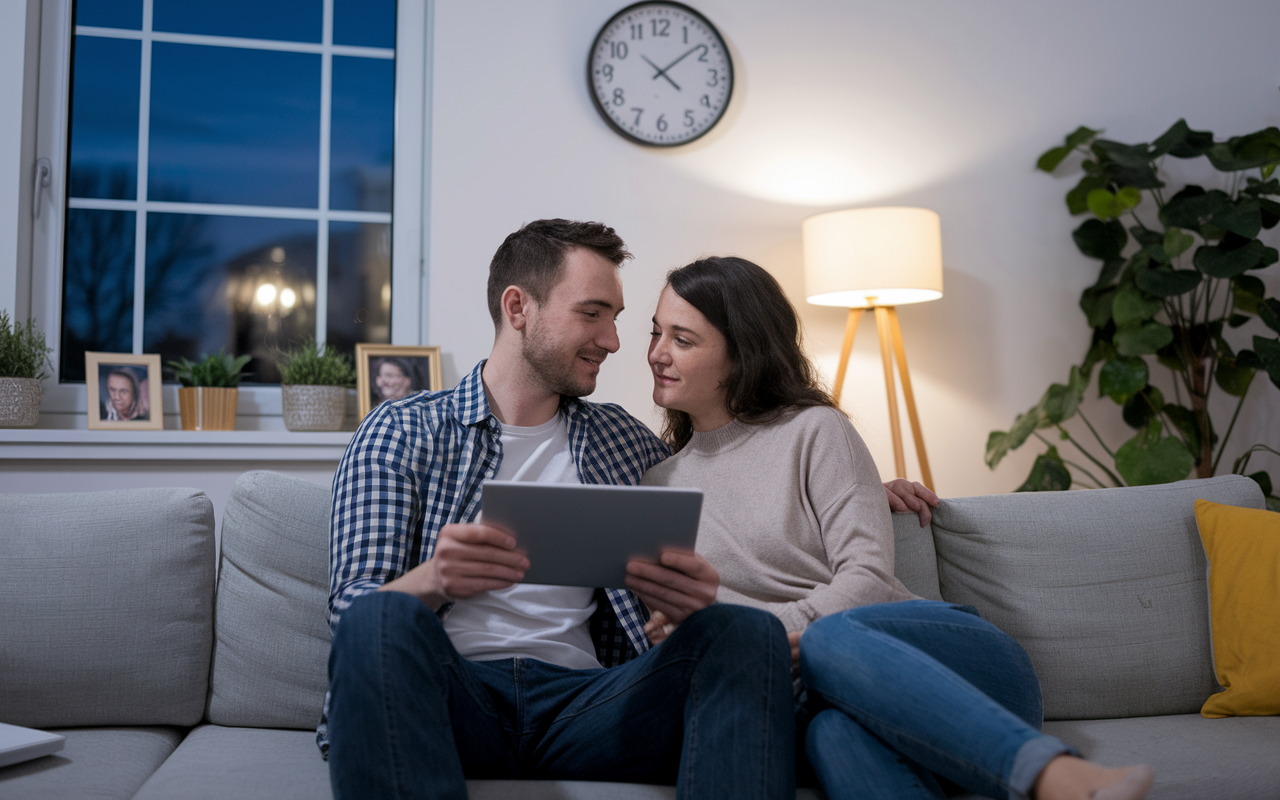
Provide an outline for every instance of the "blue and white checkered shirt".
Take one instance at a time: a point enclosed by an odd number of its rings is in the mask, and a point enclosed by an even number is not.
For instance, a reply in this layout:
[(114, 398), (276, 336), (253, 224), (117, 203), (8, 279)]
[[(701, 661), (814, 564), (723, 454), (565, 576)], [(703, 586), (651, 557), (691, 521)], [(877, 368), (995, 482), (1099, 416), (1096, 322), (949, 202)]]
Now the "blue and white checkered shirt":
[[(440, 529), (446, 524), (474, 521), (480, 511), (483, 481), (494, 478), (502, 458), (500, 422), (491, 414), (482, 381), (483, 360), (452, 390), (421, 393), (376, 407), (363, 421), (339, 464), (334, 480), (331, 530), (329, 622), (335, 629), (342, 613), (356, 597), (379, 588), (432, 556)], [(565, 398), (560, 406), (566, 420), (572, 456), (582, 483), (636, 485), (649, 467), (667, 457), (669, 450), (648, 428), (618, 406)], [(649, 649), (643, 627), (649, 613), (638, 597), (624, 589), (597, 590), (597, 610), (589, 624), (600, 663), (606, 667), (620, 664)]]

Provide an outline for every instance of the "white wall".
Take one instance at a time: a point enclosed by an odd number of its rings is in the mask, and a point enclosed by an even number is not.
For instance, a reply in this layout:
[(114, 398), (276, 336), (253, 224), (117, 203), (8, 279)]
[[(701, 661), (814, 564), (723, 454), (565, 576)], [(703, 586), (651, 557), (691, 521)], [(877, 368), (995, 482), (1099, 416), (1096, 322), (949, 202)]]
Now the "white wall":
[[(1070, 5), (946, 0), (764, 2), (760, 0), (693, 0), (728, 39), (738, 73), (733, 103), (721, 126), (698, 143), (671, 151), (640, 148), (613, 134), (593, 110), (585, 85), (585, 53), (598, 29), (627, 0), (436, 0), (432, 102), (427, 343), (443, 346), (448, 384), (488, 352), (492, 334), (483, 299), (488, 260), (504, 236), (525, 221), (548, 216), (600, 219), (618, 228), (638, 258), (623, 271), (629, 305), (621, 320), (622, 349), (606, 363), (595, 399), (618, 402), (654, 422), (644, 351), (649, 319), (665, 271), (706, 253), (734, 253), (759, 261), (778, 276), (804, 315), (812, 352), (828, 375), (833, 375), (845, 312), (802, 303), (800, 222), (813, 213), (842, 207), (903, 204), (931, 207), (942, 214), (946, 297), (900, 312), (937, 489), (948, 496), (1008, 491), (1021, 482), (1037, 447), (1026, 446), (992, 474), (981, 461), (988, 431), (1006, 428), (1081, 356), (1089, 334), (1075, 301), (1097, 270), (1074, 250), (1062, 197), (1073, 181), (1034, 172), (1033, 159), (1080, 123), (1103, 128), (1120, 141), (1151, 140), (1180, 116), (1223, 137), (1280, 123), (1280, 67), (1272, 41), (1280, 16), (1275, 0), (1077, 2)], [(868, 318), (860, 329), (844, 400), (888, 477), (893, 468), (874, 328)], [(0, 306), (12, 311), (19, 197), (30, 188), (19, 168), (20, 126), (13, 113), (0, 115)], [(23, 3), (0, 2), (0, 109), (21, 108)], [(1280, 393), (1261, 377), (1232, 440), (1280, 442)], [(60, 490), (99, 488), (161, 474), (68, 466)], [(1128, 434), (1108, 401), (1091, 412), (1117, 443)], [(190, 483), (222, 486), (225, 468), (190, 466)], [(1275, 266), (1265, 273), (1272, 294), (1280, 294), (1280, 277)]]
[[(629, 306), (621, 321), (622, 349), (605, 364), (595, 399), (615, 401), (655, 423), (644, 353), (650, 315), (665, 271), (706, 253), (734, 253), (757, 261), (775, 273), (803, 313), (814, 357), (833, 376), (846, 312), (802, 303), (800, 222), (813, 213), (843, 207), (904, 204), (931, 207), (942, 215), (946, 292), (942, 300), (899, 310), (937, 490), (950, 496), (1009, 491), (1021, 482), (1038, 447), (1026, 446), (992, 474), (982, 462), (988, 431), (1006, 428), (1083, 355), (1089, 331), (1076, 305), (1079, 292), (1096, 278), (1096, 266), (1075, 252), (1069, 233), (1081, 220), (1068, 216), (1062, 198), (1074, 181), (1033, 171), (1034, 159), (1079, 124), (1102, 128), (1119, 141), (1150, 141), (1180, 117), (1223, 138), (1280, 123), (1273, 32), (1280, 23), (1280, 5), (1271, 0), (1237, 0), (1213, 4), (1148, 0), (1059, 4), (926, 0), (896, 2), (696, 0), (728, 40), (738, 74), (731, 110), (714, 133), (687, 147), (665, 152), (632, 145), (611, 132), (593, 109), (585, 84), (585, 54), (597, 30), (625, 1), (553, 0), (538, 3), (437, 0), (428, 343), (444, 346), (448, 384), (486, 354), (493, 335), (483, 302), (487, 262), (504, 236), (529, 219), (551, 216), (598, 219), (615, 226), (637, 256), (623, 271)], [(883, 383), (873, 323), (862, 321), (844, 400), (887, 477), (893, 470)], [(1233, 441), (1280, 441), (1280, 393), (1261, 375)], [(1129, 434), (1109, 400), (1092, 412), (1118, 445)], [(1275, 267), (1267, 271), (1272, 294), (1280, 290)]]

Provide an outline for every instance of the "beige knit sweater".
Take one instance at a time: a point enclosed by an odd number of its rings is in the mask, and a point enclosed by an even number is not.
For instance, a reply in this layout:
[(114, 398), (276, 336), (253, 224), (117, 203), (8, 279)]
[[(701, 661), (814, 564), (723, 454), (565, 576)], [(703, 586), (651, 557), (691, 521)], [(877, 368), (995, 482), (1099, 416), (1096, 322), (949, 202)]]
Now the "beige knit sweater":
[(916, 598), (893, 575), (894, 553), (892, 520), (879, 473), (863, 441), (843, 414), (825, 406), (793, 411), (771, 425), (750, 425), (734, 421), (712, 432), (697, 433), (679, 453), (648, 470), (642, 484), (701, 488), (705, 494), (696, 548), (720, 573), (718, 601), (766, 609), (780, 618), (788, 631), (802, 631), (817, 618), (856, 606)]

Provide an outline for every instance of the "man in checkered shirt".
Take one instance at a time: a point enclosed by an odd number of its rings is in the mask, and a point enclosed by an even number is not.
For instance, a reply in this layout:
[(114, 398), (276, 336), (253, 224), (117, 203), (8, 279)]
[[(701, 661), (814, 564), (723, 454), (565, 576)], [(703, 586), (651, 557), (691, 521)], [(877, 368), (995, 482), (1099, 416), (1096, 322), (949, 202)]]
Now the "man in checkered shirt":
[[(588, 403), (601, 362), (619, 347), (615, 320), (624, 305), (618, 267), (630, 254), (611, 228), (597, 224), (541, 219), (508, 236), (491, 262), (487, 301), (497, 330), (492, 353), (452, 390), (420, 394), (380, 405), (364, 419), (335, 474), (331, 553), (330, 622), (334, 629), (328, 723), (330, 773), (335, 796), (465, 798), (465, 778), (540, 778), (675, 783), (680, 797), (794, 798), (794, 744), (790, 648), (781, 623), (768, 613), (740, 606), (713, 605), (720, 577), (704, 558), (690, 551), (665, 550), (658, 565), (633, 560), (628, 566), (627, 591), (521, 584), (528, 563), (508, 534), (477, 522), (483, 480), (636, 485), (646, 470), (669, 454), (662, 441), (616, 405)], [(660, 646), (652, 647), (642, 628), (652, 608), (679, 625)]]

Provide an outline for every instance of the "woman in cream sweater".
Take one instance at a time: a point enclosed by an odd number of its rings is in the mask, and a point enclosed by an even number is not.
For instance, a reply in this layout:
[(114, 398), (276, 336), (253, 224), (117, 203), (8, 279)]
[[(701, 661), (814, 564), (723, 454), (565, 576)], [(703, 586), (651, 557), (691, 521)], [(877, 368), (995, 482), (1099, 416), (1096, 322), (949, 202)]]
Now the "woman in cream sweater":
[[(941, 798), (948, 782), (989, 797), (1120, 800), (1144, 798), (1152, 782), (1148, 768), (1106, 769), (1082, 760), (1071, 746), (1039, 732), (1042, 712), (1038, 682), (1023, 648), (968, 607), (917, 598), (894, 577), (892, 523), (877, 469), (858, 433), (819, 385), (814, 368), (801, 351), (798, 318), (776, 281), (758, 266), (738, 258), (707, 258), (671, 272), (656, 309), (648, 358), (653, 373), (655, 402), (667, 410), (664, 437), (677, 453), (645, 474), (645, 485), (693, 486), (705, 491), (697, 548), (721, 574), (717, 600), (763, 608), (777, 615), (788, 629), (801, 682), (799, 717), (806, 755), (830, 798)], [(647, 629), (659, 641), (671, 627), (658, 612)]]

